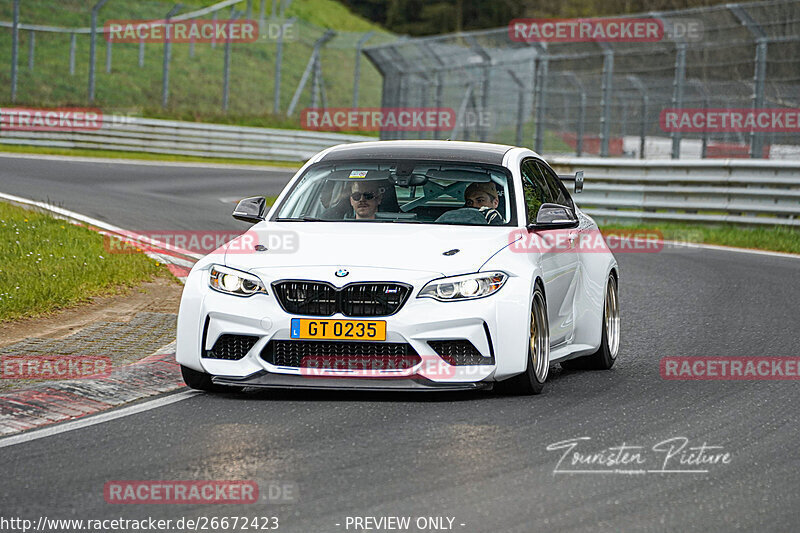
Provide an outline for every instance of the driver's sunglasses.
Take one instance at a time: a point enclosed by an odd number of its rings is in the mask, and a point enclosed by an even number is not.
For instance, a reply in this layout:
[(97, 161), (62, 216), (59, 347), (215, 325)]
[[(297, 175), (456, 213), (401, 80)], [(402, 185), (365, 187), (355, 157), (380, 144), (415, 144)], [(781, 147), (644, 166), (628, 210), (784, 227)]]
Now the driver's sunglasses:
[(362, 197), (362, 195), (364, 199), (368, 201), (373, 200), (376, 196), (376, 194), (371, 192), (366, 192), (362, 193), (357, 192), (350, 194), (350, 196), (353, 201), (360, 201)]

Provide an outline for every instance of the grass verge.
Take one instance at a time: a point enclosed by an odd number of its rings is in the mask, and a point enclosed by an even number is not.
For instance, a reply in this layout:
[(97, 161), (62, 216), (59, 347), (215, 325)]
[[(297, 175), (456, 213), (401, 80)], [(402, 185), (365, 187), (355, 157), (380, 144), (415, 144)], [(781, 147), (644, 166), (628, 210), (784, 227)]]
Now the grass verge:
[(24, 209), (0, 201), (0, 302), (0, 323), (23, 317), (32, 317), (86, 302), (94, 296), (116, 294), (161, 275), (169, 276), (166, 268), (143, 254), (110, 254), (106, 249), (101, 235), (89, 229), (73, 225), (44, 213)]
[(750, 249), (773, 251), (800, 254), (800, 228), (793, 228), (782, 226), (752, 227), (742, 227), (703, 225), (694, 225), (673, 223), (659, 224), (616, 224), (601, 224), (602, 231), (617, 230), (654, 231), (661, 232), (665, 240), (702, 243)]

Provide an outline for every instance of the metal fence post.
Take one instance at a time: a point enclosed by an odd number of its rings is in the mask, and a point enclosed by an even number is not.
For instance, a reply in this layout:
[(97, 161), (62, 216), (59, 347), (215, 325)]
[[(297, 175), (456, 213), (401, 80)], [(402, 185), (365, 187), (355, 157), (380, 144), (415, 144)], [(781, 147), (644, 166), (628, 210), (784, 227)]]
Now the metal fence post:
[[(483, 65), (482, 70), (481, 95), (481, 109), (478, 111), (482, 112), (488, 109), (490, 86), (490, 72), (492, 61), (491, 57), (472, 35), (467, 35), (463, 38), (469, 43), (470, 47), (481, 59)], [(476, 118), (478, 126), (477, 126), (479, 138), (481, 142), (486, 142), (488, 135), (487, 127), (481, 126), (481, 112)]]
[(95, 70), (96, 48), (97, 20), (99, 10), (109, 1), (107, 0), (101, 0), (93, 6), (91, 13), (90, 47), (89, 72), (89, 80), (88, 99), (89, 103), (93, 103), (95, 96)]
[(539, 57), (539, 62), (535, 85), (536, 89), (536, 128), (534, 150), (538, 153), (543, 152), (543, 140), (545, 129), (545, 112), (547, 88), (548, 66), (548, 56)]
[[(673, 94), (671, 104), (674, 109), (681, 109), (683, 106), (683, 100), (685, 80), (686, 56), (687, 45), (684, 43), (677, 43), (676, 48), (675, 73), (673, 84)], [(672, 142), (671, 159), (680, 159), (680, 152), (681, 134), (678, 130), (671, 133)]]
[(516, 146), (522, 146), (523, 138), (523, 132), (524, 120), (523, 116), (524, 112), (524, 107), (525, 85), (510, 68), (506, 71), (517, 86), (518, 91), (516, 137)]
[[(431, 80), (428, 74), (424, 73), (420, 73), (418, 74), (422, 81), (422, 83), (420, 86), (420, 107), (427, 108), (429, 103), (430, 90), (431, 84)], [(428, 137), (427, 132), (421, 131), (417, 133), (419, 139), (427, 139)]]
[(20, 0), (14, 0), (13, 9), (12, 36), (11, 65), (11, 101), (12, 103), (16, 101), (18, 66), (19, 26), (19, 14)]
[[(443, 95), (443, 88), (444, 90), (441, 74), (437, 72), (435, 80), (435, 84), (436, 88), (435, 93), (435, 107), (437, 111), (441, 108), (441, 104)], [(440, 139), (441, 131), (438, 127), (434, 132), (434, 139)]]
[(374, 31), (370, 31), (361, 37), (357, 42), (355, 54), (354, 82), (353, 89), (353, 100), (352, 107), (357, 109), (358, 105), (359, 94), (360, 74), (360, 65), (362, 50), (365, 43), (374, 35)]
[[(281, 25), (281, 29), (278, 36), (276, 55), (276, 62), (274, 84), (274, 92), (273, 113), (276, 114), (280, 112), (280, 96), (281, 84), (282, 66), (284, 31), (287, 25), (292, 24), (296, 21), (296, 16), (286, 21)], [(262, 10), (264, 6), (264, 4), (262, 0)]]
[(583, 150), (583, 139), (585, 131), (585, 124), (587, 97), (585, 87), (579, 77), (573, 72), (566, 72), (565, 75), (571, 79), (579, 94), (579, 109), (576, 127), (576, 156), (581, 158)]
[[(194, 37), (192, 37), (189, 44), (189, 57), (194, 59), (195, 55), (195, 42)], [(189, 22), (191, 23), (190, 24), (194, 25), (196, 21), (193, 20)]]
[(33, 73), (34, 70), (35, 46), (35, 33), (32, 29), (29, 33), (28, 62), (28, 70)]
[[(230, 74), (231, 44), (231, 39), (227, 38), (225, 43), (224, 54), (223, 83), (223, 97), (222, 106), (223, 112), (227, 112), (229, 105)], [(235, 8), (231, 8), (231, 19), (233, 20), (237, 18)]]
[[(216, 37), (215, 39), (216, 32), (214, 32), (214, 35), (212, 35), (210, 46), (212, 50), (213, 49), (216, 48)], [(218, 18), (218, 13), (216, 10), (212, 15), (212, 20), (215, 24), (214, 23), (214, 27), (216, 27), (216, 22)]]
[[(438, 67), (435, 71), (434, 80), (435, 89), (434, 94), (434, 106), (437, 110), (441, 108), (443, 86), (442, 75), (442, 71), (445, 67), (445, 63), (432, 48), (428, 42), (421, 42), (419, 46), (423, 53), (435, 61)], [(433, 139), (440, 139), (441, 134), (441, 130), (438, 128), (432, 132)]]
[(287, 117), (292, 115), (299, 100), (300, 95), (308, 80), (309, 76), (316, 67), (316, 62), (322, 46), (337, 33), (329, 29), (315, 42), (313, 50), (305, 69), (301, 77), (300, 81), (287, 110)]
[(259, 19), (259, 27), (261, 32), (265, 31), (264, 30), (265, 18), (266, 4), (266, 0), (261, 0), (260, 2)]
[(107, 40), (106, 47), (106, 72), (109, 73), (111, 72), (112, 64), (112, 42), (109, 40)]
[(614, 64), (614, 54), (613, 49), (606, 43), (604, 43), (604, 57), (601, 88), (602, 95), (601, 100), (602, 115), (600, 119), (601, 123), (601, 157), (609, 157), (611, 111), (612, 91)]
[[(767, 49), (768, 43), (767, 39), (759, 39), (756, 46), (754, 81), (753, 108), (757, 110), (764, 107), (767, 54)], [(763, 158), (764, 138), (763, 133), (758, 131), (752, 131), (750, 135), (751, 147), (751, 158)]]
[[(449, 139), (458, 140), (461, 133), (463, 130), (465, 133), (465, 138), (461, 140), (468, 140), (469, 133), (465, 126), (465, 117), (467, 108), (474, 90), (474, 82), (468, 82), (465, 88), (465, 92), (458, 109), (457, 113), (455, 126), (450, 134)], [(402, 85), (400, 90), (402, 91)]]
[(138, 53), (138, 66), (141, 68), (145, 67), (144, 66), (145, 50), (145, 42), (146, 41), (142, 40), (139, 42)]
[[(765, 96), (765, 88), (767, 53), (769, 38), (763, 29), (741, 5), (734, 4), (726, 6), (754, 37), (756, 45), (755, 56), (755, 66), (754, 70), (752, 104), (754, 110), (763, 108)], [(750, 131), (751, 158), (762, 158), (764, 145), (762, 132)]]
[(71, 32), (70, 37), (69, 65), (69, 73), (71, 76), (75, 74), (75, 66), (76, 44), (76, 34)]
[(28, 33), (30, 33), (30, 38), (28, 41), (28, 70), (33, 73), (33, 66), (34, 50), (36, 47), (36, 32), (32, 30)]
[[(702, 101), (703, 109), (709, 109), (709, 95), (703, 84), (699, 80), (695, 79), (691, 79), (690, 82), (702, 95)], [(701, 159), (705, 159), (707, 155), (707, 150), (709, 133), (706, 129), (702, 133)]]
[(170, 35), (170, 19), (181, 9), (182, 4), (178, 3), (167, 14), (165, 18), (165, 38), (162, 73), (162, 99), (161, 104), (162, 108), (166, 108), (168, 102), (169, 82), (169, 69), (171, 54), (171, 42), (172, 38)]
[(324, 87), (324, 82), (321, 63), (321, 53), (318, 53), (314, 65), (314, 69), (312, 83), (312, 107), (317, 107), (317, 102), (318, 98), (321, 98), (322, 107), (326, 109), (327, 105)]
[(641, 97), (640, 118), (640, 146), (639, 159), (645, 159), (645, 150), (647, 130), (647, 118), (649, 99), (646, 88), (637, 75), (629, 75), (625, 77), (639, 92)]

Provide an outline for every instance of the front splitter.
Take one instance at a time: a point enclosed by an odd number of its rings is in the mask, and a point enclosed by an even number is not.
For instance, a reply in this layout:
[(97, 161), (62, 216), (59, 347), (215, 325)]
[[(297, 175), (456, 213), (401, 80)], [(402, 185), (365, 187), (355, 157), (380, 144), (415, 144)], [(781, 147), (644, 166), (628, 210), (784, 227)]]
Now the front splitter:
[(390, 377), (384, 378), (323, 377), (271, 373), (266, 371), (260, 371), (242, 378), (217, 376), (212, 379), (214, 384), (232, 386), (283, 389), (311, 389), (389, 391), (451, 391), (478, 390), (490, 390), (493, 386), (493, 382), (469, 382), (449, 383), (435, 382), (420, 376), (397, 378)]

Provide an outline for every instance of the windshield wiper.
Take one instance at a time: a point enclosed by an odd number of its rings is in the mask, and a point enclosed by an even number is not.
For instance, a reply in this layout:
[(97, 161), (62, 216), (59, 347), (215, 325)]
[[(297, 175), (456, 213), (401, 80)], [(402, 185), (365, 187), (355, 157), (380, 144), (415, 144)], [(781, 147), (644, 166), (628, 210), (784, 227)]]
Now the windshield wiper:
[(301, 217), (277, 218), (274, 220), (278, 222), (293, 221), (303, 221), (322, 222), (326, 220), (310, 216), (304, 215)]

